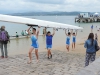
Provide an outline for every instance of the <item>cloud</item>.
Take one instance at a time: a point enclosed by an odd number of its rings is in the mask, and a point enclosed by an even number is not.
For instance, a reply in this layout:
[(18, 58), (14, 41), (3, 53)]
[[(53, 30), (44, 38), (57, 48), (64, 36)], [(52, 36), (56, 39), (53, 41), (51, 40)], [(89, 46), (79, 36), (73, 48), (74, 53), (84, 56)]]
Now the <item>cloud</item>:
[(63, 4), (65, 0), (25, 0), (27, 1), (39, 3), (48, 4)]
[(37, 11), (88, 11), (86, 12), (90, 11), (89, 12), (93, 11), (96, 12), (96, 11), (100, 12), (99, 8), (100, 10), (100, 4), (99, 6), (100, 2), (99, 0), (0, 0), (0, 12), (13, 12), (11, 13), (16, 12), (22, 12)]

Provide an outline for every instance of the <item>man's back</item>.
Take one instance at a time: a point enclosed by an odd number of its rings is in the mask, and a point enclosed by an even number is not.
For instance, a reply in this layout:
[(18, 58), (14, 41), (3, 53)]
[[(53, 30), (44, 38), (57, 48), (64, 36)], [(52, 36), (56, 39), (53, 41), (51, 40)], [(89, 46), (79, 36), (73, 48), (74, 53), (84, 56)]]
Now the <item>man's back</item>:
[(7, 31), (3, 29), (1, 29), (0, 34), (0, 41), (8, 41), (9, 40), (9, 36)]
[[(8, 33), (5, 29), (5, 26), (1, 26), (0, 34), (0, 38), (1, 50), (1, 57), (4, 58), (4, 57), (7, 58), (8, 57), (7, 46), (7, 42), (9, 41), (9, 37)], [(4, 45), (4, 50), (3, 48)]]

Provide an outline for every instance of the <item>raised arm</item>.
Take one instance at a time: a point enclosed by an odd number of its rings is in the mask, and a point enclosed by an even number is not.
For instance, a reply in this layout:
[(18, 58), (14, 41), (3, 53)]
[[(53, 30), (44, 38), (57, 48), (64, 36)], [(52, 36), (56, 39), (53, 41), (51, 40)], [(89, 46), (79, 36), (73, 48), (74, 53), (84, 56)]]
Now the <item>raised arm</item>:
[(71, 31), (71, 34), (73, 34), (73, 28)]
[(37, 36), (38, 37), (40, 29), (40, 27), (38, 25)]
[(87, 41), (85, 41), (84, 46), (86, 49), (87, 47)]
[(77, 35), (77, 29), (76, 31), (76, 37)]
[(55, 29), (53, 27), (53, 32), (52, 36), (54, 36), (55, 32)]
[(30, 30), (32, 26), (30, 28), (29, 27), (27, 31), (29, 35), (31, 35)]
[(10, 37), (7, 31), (6, 30), (7, 34), (7, 36), (9, 43), (10, 41)]
[(45, 33), (44, 33), (46, 36), (47, 32), (47, 28), (45, 26)]
[(65, 28), (65, 33), (67, 36), (66, 30)]

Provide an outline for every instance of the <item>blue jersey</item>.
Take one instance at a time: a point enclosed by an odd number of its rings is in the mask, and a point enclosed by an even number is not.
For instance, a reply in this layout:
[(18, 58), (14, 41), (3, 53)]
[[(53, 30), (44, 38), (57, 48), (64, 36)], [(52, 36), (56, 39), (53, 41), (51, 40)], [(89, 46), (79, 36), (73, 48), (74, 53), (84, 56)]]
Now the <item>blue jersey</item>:
[(73, 36), (72, 40), (73, 39), (72, 41), (75, 43), (76, 41), (76, 36)]
[(31, 46), (35, 47), (33, 48), (38, 48), (38, 46), (37, 37), (34, 35), (31, 36), (32, 45)]
[(66, 39), (66, 44), (69, 45), (70, 45), (70, 39), (69, 35)]
[(46, 35), (46, 44), (48, 45), (52, 45), (52, 37), (54, 36), (50, 35), (51, 36)]

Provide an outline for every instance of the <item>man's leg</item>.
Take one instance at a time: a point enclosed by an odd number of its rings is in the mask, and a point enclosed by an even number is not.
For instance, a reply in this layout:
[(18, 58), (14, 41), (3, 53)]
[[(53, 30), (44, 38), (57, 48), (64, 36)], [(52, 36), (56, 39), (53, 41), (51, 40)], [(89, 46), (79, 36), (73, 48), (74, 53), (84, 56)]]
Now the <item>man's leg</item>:
[(8, 56), (7, 45), (8, 44), (4, 44), (5, 54), (5, 58), (9, 57)]
[(4, 54), (3, 47), (3, 43), (1, 41), (1, 57), (4, 58)]

